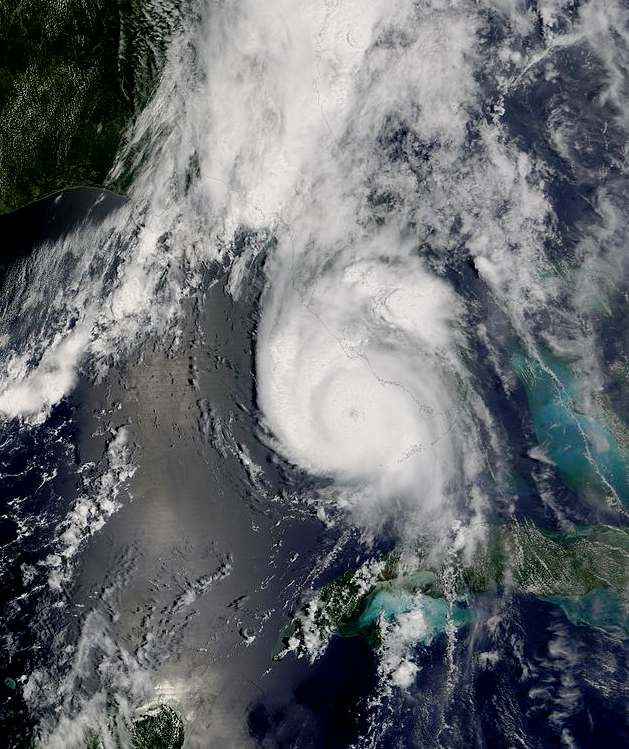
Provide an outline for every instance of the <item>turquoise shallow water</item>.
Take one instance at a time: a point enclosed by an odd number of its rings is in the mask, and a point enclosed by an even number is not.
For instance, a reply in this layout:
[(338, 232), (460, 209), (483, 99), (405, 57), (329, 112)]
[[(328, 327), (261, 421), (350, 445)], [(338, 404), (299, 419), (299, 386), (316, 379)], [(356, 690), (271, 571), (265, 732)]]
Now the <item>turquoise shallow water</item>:
[(434, 637), (447, 629), (449, 621), (458, 627), (469, 621), (471, 614), (470, 610), (456, 605), (452, 606), (443, 598), (438, 598), (388, 589), (376, 590), (370, 595), (364, 608), (357, 621), (357, 629), (366, 630), (376, 624), (381, 617), (390, 623), (400, 616), (420, 609), (425, 623), (425, 635), (421, 638), (421, 642), (430, 642)]
[(387, 590), (383, 590), (375, 593), (370, 597), (365, 607), (358, 620), (358, 626), (365, 629), (374, 624), (382, 616), (386, 621), (391, 622), (398, 616), (412, 611), (417, 605), (416, 597), (409, 594), (395, 592)]
[(518, 351), (512, 355), (512, 364), (526, 392), (533, 428), (538, 441), (556, 465), (561, 479), (577, 493), (602, 497), (614, 495), (626, 506), (629, 502), (629, 464), (628, 457), (608, 425), (576, 410), (574, 404), (577, 393), (575, 378), (570, 369), (555, 357), (545, 352), (541, 361), (533, 359)]
[(583, 596), (570, 598), (566, 597), (549, 597), (548, 600), (559, 606), (570, 621), (577, 626), (581, 625), (592, 626), (606, 631), (612, 634), (623, 638), (629, 635), (629, 619), (626, 606), (618, 592), (610, 590), (596, 589)]
[[(356, 624), (356, 630), (367, 631), (382, 618), (390, 624), (401, 616), (417, 610), (421, 611), (425, 624), (424, 633), (419, 642), (428, 643), (441, 633), (445, 632), (450, 622), (459, 628), (469, 622), (472, 616), (472, 610), (461, 606), (451, 607), (445, 599), (407, 593), (403, 591), (387, 590), (378, 590), (370, 596)], [(596, 589), (580, 597), (549, 596), (544, 599), (560, 608), (573, 625), (588, 626), (600, 629), (620, 638), (625, 638), (629, 633), (629, 619), (624, 601), (617, 591), (602, 589)]]

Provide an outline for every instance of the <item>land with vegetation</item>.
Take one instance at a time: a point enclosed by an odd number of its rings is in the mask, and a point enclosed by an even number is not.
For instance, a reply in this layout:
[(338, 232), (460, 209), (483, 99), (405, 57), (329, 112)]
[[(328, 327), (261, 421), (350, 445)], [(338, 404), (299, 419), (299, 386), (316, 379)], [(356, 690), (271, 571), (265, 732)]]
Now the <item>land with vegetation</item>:
[(0, 0), (0, 213), (5, 213), (56, 190), (70, 186), (104, 186), (118, 190), (125, 186), (112, 183), (108, 177), (126, 129), (149, 97), (163, 64), (166, 40), (176, 27), (180, 17), (176, 0)]

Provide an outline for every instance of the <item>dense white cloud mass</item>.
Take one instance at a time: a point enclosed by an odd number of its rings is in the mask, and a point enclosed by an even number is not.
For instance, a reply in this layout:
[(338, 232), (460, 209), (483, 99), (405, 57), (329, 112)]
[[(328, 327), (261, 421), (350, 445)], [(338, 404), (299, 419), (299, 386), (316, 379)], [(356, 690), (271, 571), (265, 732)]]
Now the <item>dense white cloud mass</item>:
[[(384, 227), (373, 222), (367, 195), (384, 175), (379, 139), (388, 117), (418, 116), (420, 99), (436, 102), (422, 119), (422, 138), (446, 137), (450, 151), (462, 142), (466, 120), (465, 109), (475, 85), (464, 58), (473, 43), (473, 26), (467, 29), (463, 17), (450, 14), (418, 24), (413, 3), (350, 3), (315, 6), (305, 15), (291, 3), (260, 6), (244, 2), (212, 22), (208, 88), (212, 99), (223, 103), (209, 118), (208, 160), (211, 205), (221, 208), (222, 229), (272, 227), (278, 242), (275, 256), (268, 264), (270, 286), (265, 299), (256, 352), (259, 405), (278, 451), (301, 468), (356, 490), (352, 503), (360, 514), (367, 504), (394, 497), (431, 510), (445, 503), (448, 484), (454, 480), (457, 430), (456, 355), (458, 301), (454, 293), (427, 268), (408, 232), (408, 209), (416, 207), (416, 184), (406, 169), (388, 170), (386, 181), (399, 203)], [(434, 70), (417, 62), (435, 60)], [(449, 55), (437, 46), (444, 43)]]
[(275, 305), (269, 305), (258, 348), (259, 400), (271, 428), (292, 460), (317, 474), (351, 480), (370, 479), (390, 488), (403, 476), (413, 484), (413, 469), (420, 462), (433, 474), (438, 475), (442, 469), (435, 453), (449, 431), (451, 403), (444, 391), (447, 387), (447, 352), (452, 336), (448, 327), (457, 305), (447, 286), (429, 277), (416, 257), (386, 257), (388, 243), (398, 255), (392, 236), (376, 237), (372, 250), (362, 248), (362, 254), (339, 266), (332, 264), (314, 280), (305, 300), (293, 287), (281, 290)]
[[(254, 176), (245, 185), (260, 183), (253, 204), (275, 223), (279, 246), (269, 266), (270, 286), (266, 296), (256, 352), (259, 403), (278, 452), (313, 475), (332, 478), (349, 491), (350, 505), (362, 522), (385, 522), (392, 511), (402, 524), (413, 516), (412, 528), (444, 514), (454, 488), (466, 484), (479, 472), (480, 448), (461, 391), (462, 306), (449, 286), (429, 269), (409, 228), (424, 199), (434, 211), (434, 198), (422, 194), (407, 162), (392, 163), (386, 148), (396, 148), (396, 125), (439, 161), (445, 175), (454, 169), (477, 88), (473, 73), (476, 21), (448, 3), (373, 5), (366, 14), (350, 3), (329, 12), (324, 25), (315, 24), (285, 42), (285, 65), (297, 74), (289, 101), (300, 103), (302, 117), (292, 115), (289, 106), (278, 130), (271, 129), (270, 152), (232, 161)], [(468, 464), (461, 459), (462, 425), (467, 424)], [(389, 204), (385, 215), (376, 221), (378, 192)], [(262, 136), (245, 139), (258, 149), (270, 130), (262, 126)], [(260, 64), (259, 89), (267, 90), (267, 67)], [(324, 101), (311, 95), (324, 85), (333, 96)], [(255, 213), (245, 220), (257, 227)], [(255, 12), (249, 21), (259, 27)], [(353, 19), (362, 17), (356, 32)], [(358, 31), (362, 44), (352, 41)]]

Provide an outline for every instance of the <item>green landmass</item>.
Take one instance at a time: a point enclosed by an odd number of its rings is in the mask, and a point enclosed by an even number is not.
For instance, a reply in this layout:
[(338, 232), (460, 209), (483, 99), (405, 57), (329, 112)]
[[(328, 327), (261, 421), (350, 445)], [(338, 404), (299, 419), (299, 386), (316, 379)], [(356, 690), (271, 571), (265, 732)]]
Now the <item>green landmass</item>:
[(163, 63), (166, 40), (178, 24), (179, 13), (176, 0), (0, 0), (0, 213), (5, 213), (58, 189), (74, 185), (120, 187), (107, 181), (126, 128), (145, 103), (155, 84)]
[(426, 616), (426, 642), (450, 625), (458, 627), (470, 620), (475, 595), (509, 589), (520, 594), (531, 595), (559, 606), (573, 623), (597, 627), (623, 637), (629, 634), (627, 607), (629, 600), (629, 530), (610, 526), (587, 527), (565, 534), (545, 532), (529, 523), (513, 523), (494, 526), (490, 529), (486, 543), (479, 546), (471, 560), (450, 560), (440, 565), (432, 565), (419, 551), (410, 564), (394, 552), (379, 562), (370, 562), (355, 570), (350, 570), (324, 587), (294, 616), (275, 653), (275, 658), (281, 658), (289, 652), (314, 657), (332, 635), (365, 637), (374, 647), (378, 647), (381, 622), (390, 623), (400, 616), (420, 607)]
[[(171, 706), (157, 703), (142, 709), (135, 717), (129, 727), (129, 749), (181, 749), (184, 742), (184, 727), (182, 719)], [(103, 749), (111, 744), (111, 742), (104, 743), (101, 737), (96, 732), (88, 731), (84, 739), (85, 749)]]
[(184, 741), (184, 729), (182, 720), (172, 707), (163, 704), (153, 706), (143, 712), (134, 723), (131, 743), (133, 749), (181, 749)]
[(572, 533), (562, 534), (546, 532), (529, 523), (514, 523), (493, 528), (487, 544), (479, 549), (470, 565), (462, 567), (457, 588), (460, 593), (477, 593), (498, 588), (510, 587), (517, 591), (541, 597), (554, 596), (583, 596), (598, 588), (627, 592), (629, 577), (629, 533), (628, 529), (609, 526), (586, 527)]

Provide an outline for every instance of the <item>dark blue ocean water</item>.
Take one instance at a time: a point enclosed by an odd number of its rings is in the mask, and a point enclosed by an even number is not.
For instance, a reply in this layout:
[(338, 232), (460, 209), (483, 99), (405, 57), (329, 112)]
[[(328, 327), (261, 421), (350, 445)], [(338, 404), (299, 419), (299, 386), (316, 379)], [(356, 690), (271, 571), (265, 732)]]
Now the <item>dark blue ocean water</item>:
[[(312, 498), (323, 485), (278, 458), (265, 440), (256, 398), (254, 347), (264, 278), (264, 254), (252, 270), (248, 292), (237, 302), (225, 293), (223, 269), (209, 265), (197, 295), (190, 299), (182, 347), (152, 340), (126, 363), (97, 380), (86, 375), (41, 425), (5, 422), (0, 433), (0, 596), (0, 732), (9, 748), (27, 749), (64, 715), (83, 715), (93, 695), (104, 695), (95, 710), (106, 725), (143, 691), (133, 683), (143, 674), (160, 674), (162, 695), (175, 683), (190, 702), (190, 746), (203, 746), (204, 730), (241, 745), (288, 749), (406, 748), (619, 747), (628, 744), (626, 634), (618, 608), (607, 614), (604, 599), (543, 600), (525, 591), (497, 590), (480, 594), (471, 604), (472, 617), (452, 638), (443, 633), (411, 649), (419, 669), (409, 690), (395, 690), (383, 675), (382, 660), (364, 638), (332, 636), (326, 651), (312, 663), (289, 656), (277, 663), (271, 657), (304, 589), (316, 589), (395, 545), (394, 529), (385, 525), (370, 545), (341, 523), (323, 523)], [(616, 365), (629, 357), (626, 317), (627, 262), (616, 264), (605, 308), (568, 322), (593, 333), (607, 408), (594, 417), (583, 408), (576, 352), (533, 358), (467, 253), (464, 229), (453, 222), (451, 256), (445, 264), (429, 242), (420, 250), (464, 301), (469, 330), (483, 324), (489, 335), (473, 337), (465, 355), (470, 378), (499, 429), (500, 446), (509, 463), (509, 476), (482, 475), (483, 490), (490, 499), (489, 522), (528, 521), (548, 532), (606, 524), (627, 529), (629, 470), (621, 425), (629, 422), (627, 388)], [(504, 97), (503, 129), (519, 148), (544, 165), (547, 197), (555, 217), (546, 249), (560, 276), (583, 264), (583, 238), (604, 209), (594, 199), (603, 188), (617, 207), (629, 206), (624, 161), (626, 134), (612, 103), (599, 95), (606, 71), (589, 45), (559, 46), (551, 55), (553, 75), (540, 63), (514, 82)], [(80, 546), (70, 579), (60, 593), (49, 587), (50, 555), (59, 554), (59, 530), (81, 492), (91, 491), (108, 468), (108, 446), (119, 429), (128, 429), (137, 471), (119, 509)], [(121, 198), (90, 189), (57, 194), (0, 220), (5, 300), (10, 298), (5, 272), (84, 221), (98, 222), (122, 205)], [(379, 139), (390, 163), (412, 161), (419, 185), (431, 169), (434, 144), (420, 142), (407, 122), (390, 121)], [(533, 335), (574, 333), (559, 313), (540, 305), (529, 321)], [(483, 41), (489, 53), (508, 33), (496, 14), (488, 12)], [(616, 242), (627, 229), (625, 209), (620, 220), (599, 242)], [(523, 53), (541, 43), (541, 20), (522, 40)], [(507, 390), (492, 357), (497, 356), (513, 375)], [(549, 134), (564, 126), (566, 147), (561, 152)], [(95, 610), (102, 619), (89, 631), (88, 616)], [(478, 76), (491, 102), (491, 80)], [(248, 474), (247, 457), (262, 469)], [(547, 462), (531, 452), (542, 444)], [(479, 134), (470, 128), (470, 150)], [(74, 661), (78, 639), (83, 660)]]

